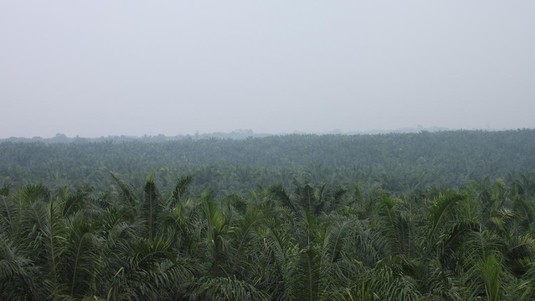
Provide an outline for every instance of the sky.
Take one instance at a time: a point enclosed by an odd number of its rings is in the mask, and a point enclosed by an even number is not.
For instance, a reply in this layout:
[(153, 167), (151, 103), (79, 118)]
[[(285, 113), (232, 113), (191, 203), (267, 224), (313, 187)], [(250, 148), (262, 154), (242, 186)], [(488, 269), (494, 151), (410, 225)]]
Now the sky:
[(0, 137), (53, 137), (57, 132), (70, 136), (97, 137), (111, 135), (176, 135), (232, 131), (238, 129), (250, 129), (256, 132), (277, 134), (297, 132), (324, 133), (336, 130), (355, 132), (422, 127), (442, 127), (452, 129), (502, 129), (535, 128), (535, 1), (474, 0), (470, 1), (422, 1), (252, 0), (207, 1), (199, 0), (123, 0), (101, 1), (96, 0), (14, 1), (0, 0)]

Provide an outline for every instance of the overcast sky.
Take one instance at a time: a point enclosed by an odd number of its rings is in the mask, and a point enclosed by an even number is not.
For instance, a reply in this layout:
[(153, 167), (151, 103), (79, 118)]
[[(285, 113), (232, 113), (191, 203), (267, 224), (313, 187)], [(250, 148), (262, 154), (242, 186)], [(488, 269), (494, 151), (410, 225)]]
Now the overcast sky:
[(49, 137), (61, 132), (71, 136), (186, 134), (247, 129), (267, 133), (350, 131), (385, 130), (420, 126), (474, 129), (535, 128), (535, 1), (428, 1), (339, 1), (255, 0), (233, 1), (172, 0), (76, 1), (72, 0), (34, 1), (0, 1), (0, 136)]

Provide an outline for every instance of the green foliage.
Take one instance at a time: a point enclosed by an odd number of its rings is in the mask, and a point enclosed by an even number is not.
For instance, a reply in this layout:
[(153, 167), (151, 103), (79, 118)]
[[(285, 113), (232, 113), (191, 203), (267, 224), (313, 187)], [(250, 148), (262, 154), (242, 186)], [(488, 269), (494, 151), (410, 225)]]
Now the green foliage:
[[(529, 146), (519, 145), (520, 150), (505, 167), (500, 160), (510, 155), (516, 139), (532, 140), (533, 131), (520, 131), (505, 134), (472, 132), (346, 137), (293, 136), (292, 144), (284, 137), (245, 140), (235, 144), (228, 141), (179, 141), (157, 144), (89, 144), (86, 153), (72, 145), (27, 145), (20, 147), (12, 165), (0, 160), (0, 171), (14, 171), (8, 175), (25, 174), (19, 166), (45, 154), (65, 153), (65, 165), (57, 171), (58, 175), (83, 168), (69, 162), (69, 152), (75, 153), (90, 172), (83, 173), (95, 187), (84, 185), (74, 176), (72, 186), (15, 183), (0, 189), (0, 300), (475, 300), (532, 300), (535, 293), (535, 178), (531, 164), (524, 162)], [(182, 155), (197, 163), (210, 157), (206, 164), (185, 166), (182, 177), (177, 176), (179, 165), (164, 165), (170, 157), (181, 161)], [(92, 170), (89, 163), (95, 160), (118, 167), (109, 178), (106, 166)], [(257, 154), (253, 156), (246, 151), (235, 157), (228, 150), (237, 146)], [(0, 146), (12, 154), (20, 146), (7, 143)], [(513, 172), (521, 161), (528, 172), (519, 174)], [(493, 155), (487, 148), (504, 143)], [(270, 152), (281, 156), (273, 159), (262, 152)], [(40, 166), (31, 171), (40, 174)], [(120, 150), (124, 157), (113, 155)], [(303, 148), (311, 151), (298, 154)], [(43, 174), (43, 183), (50, 183)], [(25, 181), (32, 182), (32, 174)]]
[(202, 277), (193, 282), (186, 287), (187, 295), (190, 301), (203, 300), (230, 301), (233, 300), (270, 300), (269, 295), (259, 290), (247, 282), (225, 277), (218, 277), (214, 278)]
[[(285, 189), (289, 189), (294, 179), (317, 186), (323, 183), (351, 184), (358, 180), (363, 192), (368, 192), (372, 186), (379, 183), (388, 191), (397, 193), (424, 189), (428, 187), (453, 188), (464, 184), (470, 180), (481, 180), (487, 177), (492, 181), (511, 172), (530, 172), (535, 170), (535, 129), (497, 132), (473, 131), (430, 132), (399, 134), (365, 135), (296, 135), (276, 136), (239, 140), (217, 139), (186, 139), (159, 142), (150, 140), (116, 141), (111, 140), (91, 143), (44, 143), (0, 142), (0, 187), (9, 184), (17, 188), (40, 181), (54, 189), (63, 186), (76, 186), (86, 182), (100, 191), (109, 189), (109, 171), (120, 174), (123, 179), (137, 187), (142, 187), (146, 174), (151, 173), (160, 181), (159, 186), (162, 191), (170, 191), (177, 187), (176, 174), (194, 175), (193, 180), (183, 179), (192, 193), (197, 194), (209, 186), (218, 196), (236, 193), (247, 193), (259, 184), (265, 187), (281, 184)], [(532, 176), (526, 175), (526, 179), (516, 178), (515, 188), (519, 193), (535, 191), (535, 187), (528, 185)], [(132, 200), (127, 192), (124, 198)], [(176, 193), (181, 194), (180, 184)]]

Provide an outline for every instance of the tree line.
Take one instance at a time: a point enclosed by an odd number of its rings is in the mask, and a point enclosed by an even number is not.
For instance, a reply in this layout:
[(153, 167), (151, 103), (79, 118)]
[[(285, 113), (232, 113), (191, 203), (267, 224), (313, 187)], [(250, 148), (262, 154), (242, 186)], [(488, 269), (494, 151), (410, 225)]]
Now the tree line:
[(441, 188), (456, 187), (470, 180), (495, 179), (512, 173), (529, 172), (535, 170), (535, 129), (497, 132), (473, 131), (427, 132), (404, 134), (356, 135), (296, 135), (261, 137), (241, 140), (219, 139), (196, 139), (186, 138), (174, 141), (153, 142), (143, 139), (132, 141), (81, 143), (28, 143), (6, 142), (0, 143), (0, 185), (10, 184), (15, 187), (40, 182), (51, 188), (66, 186), (72, 187), (84, 183), (99, 189), (107, 189), (109, 172), (116, 172), (124, 179), (137, 186), (143, 185), (143, 179), (149, 173), (154, 173), (160, 187), (165, 190), (172, 189), (176, 174), (191, 174), (195, 176), (190, 188), (197, 193), (210, 186), (218, 196), (237, 192), (246, 193), (258, 185), (267, 186), (280, 184), (289, 189), (293, 179), (315, 183), (333, 183), (348, 184), (358, 181), (365, 190), (379, 183), (391, 192), (400, 192), (433, 186)]

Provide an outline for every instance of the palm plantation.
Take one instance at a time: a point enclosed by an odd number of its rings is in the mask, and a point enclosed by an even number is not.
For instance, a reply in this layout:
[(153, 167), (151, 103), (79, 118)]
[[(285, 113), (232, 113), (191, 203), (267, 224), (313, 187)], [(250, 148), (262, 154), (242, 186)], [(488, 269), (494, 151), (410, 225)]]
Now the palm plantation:
[(232, 195), (219, 199), (208, 189), (197, 195), (187, 193), (192, 177), (178, 178), (174, 189), (168, 192), (159, 191), (153, 176), (149, 175), (143, 187), (135, 188), (113, 173), (111, 180), (113, 189), (103, 192), (93, 191), (88, 186), (74, 190), (63, 188), (53, 191), (42, 185), (27, 185), (15, 190), (7, 187), (1, 190), (0, 299), (5, 300), (532, 300), (535, 293), (534, 178), (528, 174), (505, 180), (473, 182), (459, 189), (430, 190), (394, 195), (379, 187), (366, 193), (356, 188), (295, 182), (291, 191), (279, 186), (259, 187), (247, 195)]

